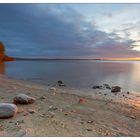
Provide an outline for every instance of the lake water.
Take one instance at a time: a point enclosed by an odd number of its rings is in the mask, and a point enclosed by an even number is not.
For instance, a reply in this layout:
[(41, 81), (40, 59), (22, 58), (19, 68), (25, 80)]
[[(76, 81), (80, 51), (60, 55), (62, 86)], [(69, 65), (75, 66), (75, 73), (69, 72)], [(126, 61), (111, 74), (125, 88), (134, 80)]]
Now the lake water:
[(48, 85), (48, 84), (52, 85), (56, 84), (58, 80), (63, 80), (68, 87), (81, 88), (92, 88), (93, 85), (98, 85), (106, 83), (112, 85), (110, 86), (116, 85), (121, 86), (124, 91), (131, 91), (140, 92), (140, 62), (138, 61), (106, 61), (102, 61), (80, 60), (36, 60), (38, 61), (32, 60), (17, 60), (19, 61), (11, 62), (7, 62), (4, 64), (0, 64), (0, 73), (8, 76), (12, 78), (25, 80), (42, 84)]

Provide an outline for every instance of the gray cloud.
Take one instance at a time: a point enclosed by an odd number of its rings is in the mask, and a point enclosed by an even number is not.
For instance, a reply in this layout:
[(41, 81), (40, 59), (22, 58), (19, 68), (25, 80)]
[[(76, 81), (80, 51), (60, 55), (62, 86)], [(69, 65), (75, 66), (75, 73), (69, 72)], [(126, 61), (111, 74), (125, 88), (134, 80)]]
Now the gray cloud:
[(133, 40), (129, 39), (122, 41), (116, 33), (112, 34), (109, 34), (96, 28), (97, 27), (89, 22), (87, 22), (85, 17), (72, 8), (66, 4), (0, 4), (0, 38), (5, 44), (7, 48), (7, 53), (14, 56), (34, 56), (57, 57), (105, 57), (112, 56), (116, 57), (125, 56), (129, 57), (139, 55), (140, 53), (132, 50), (131, 45), (133, 44)]

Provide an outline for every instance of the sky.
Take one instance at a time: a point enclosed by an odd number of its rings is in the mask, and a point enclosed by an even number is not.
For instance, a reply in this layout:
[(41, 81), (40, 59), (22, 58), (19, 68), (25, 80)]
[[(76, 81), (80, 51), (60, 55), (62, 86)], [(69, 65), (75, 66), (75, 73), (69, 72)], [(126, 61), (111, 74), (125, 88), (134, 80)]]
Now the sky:
[(5, 44), (6, 50), (6, 54), (16, 57), (35, 57), (58, 58), (125, 58), (140, 57), (140, 4), (0, 4), (0, 40)]

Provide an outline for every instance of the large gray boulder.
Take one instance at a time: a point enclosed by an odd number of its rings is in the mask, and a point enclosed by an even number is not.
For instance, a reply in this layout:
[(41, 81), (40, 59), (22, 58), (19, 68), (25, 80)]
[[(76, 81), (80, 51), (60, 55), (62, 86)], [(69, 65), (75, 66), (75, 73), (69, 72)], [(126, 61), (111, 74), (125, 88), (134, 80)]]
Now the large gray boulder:
[(25, 94), (18, 94), (14, 99), (14, 103), (17, 104), (17, 103), (22, 104), (30, 104), (34, 102), (35, 100), (36, 99)]
[(0, 118), (4, 118), (2, 119), (7, 118), (9, 118), (14, 116), (17, 112), (17, 110), (18, 110), (16, 105), (14, 104), (4, 103), (0, 103)]

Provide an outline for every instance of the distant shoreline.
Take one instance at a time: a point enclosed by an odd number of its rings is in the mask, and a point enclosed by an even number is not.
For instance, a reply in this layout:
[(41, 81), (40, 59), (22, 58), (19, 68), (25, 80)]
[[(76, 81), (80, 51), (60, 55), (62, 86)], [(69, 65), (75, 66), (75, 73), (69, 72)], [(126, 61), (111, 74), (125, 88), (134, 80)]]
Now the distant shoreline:
[(13, 57), (17, 60), (42, 60), (40, 61), (47, 60), (77, 60), (75, 61), (80, 60), (78, 61), (82, 60), (93, 61), (140, 61), (140, 60), (134, 59), (80, 59), (66, 58), (23, 58)]

